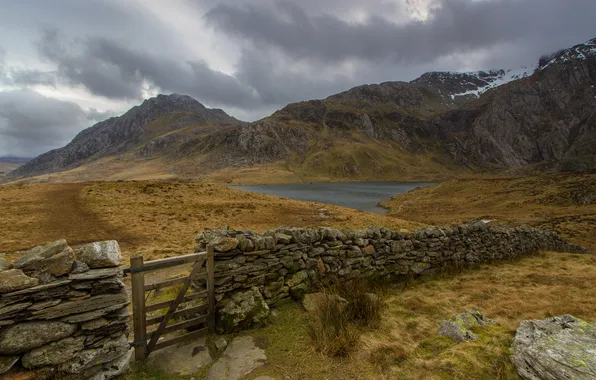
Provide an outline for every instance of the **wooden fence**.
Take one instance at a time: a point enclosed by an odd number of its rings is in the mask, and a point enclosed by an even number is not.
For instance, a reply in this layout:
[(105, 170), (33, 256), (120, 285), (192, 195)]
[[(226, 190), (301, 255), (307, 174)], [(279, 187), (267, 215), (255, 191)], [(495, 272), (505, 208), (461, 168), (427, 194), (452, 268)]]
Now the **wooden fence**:
[[(198, 337), (214, 330), (215, 326), (214, 261), (214, 248), (208, 245), (206, 253), (204, 252), (145, 262), (142, 255), (132, 257), (130, 261), (130, 267), (123, 272), (132, 274), (132, 291), (134, 336), (135, 360), (143, 360), (148, 357), (151, 352), (186, 340)], [(192, 264), (192, 269), (189, 275), (150, 284), (145, 284), (145, 275), (149, 272), (185, 264)], [(148, 297), (146, 293), (181, 285), (174, 299), (151, 304), (146, 304)], [(206, 279), (206, 288), (198, 290), (193, 289), (187, 294), (192, 282), (202, 278)], [(198, 305), (177, 311), (180, 305), (196, 300)], [(186, 328), (186, 333), (167, 339), (163, 336)], [(148, 317), (148, 313), (153, 313), (167, 308), (165, 314)], [(148, 332), (148, 327), (156, 325), (158, 327)], [(175, 324), (167, 325), (172, 320), (176, 320)]]

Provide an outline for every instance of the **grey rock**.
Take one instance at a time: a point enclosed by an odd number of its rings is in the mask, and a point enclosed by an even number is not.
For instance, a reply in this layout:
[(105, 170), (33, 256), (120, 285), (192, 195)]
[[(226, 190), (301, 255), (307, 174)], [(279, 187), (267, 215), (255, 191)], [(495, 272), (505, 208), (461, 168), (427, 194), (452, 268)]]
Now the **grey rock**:
[(26, 252), (14, 262), (14, 267), (23, 271), (33, 277), (42, 279), (46, 282), (54, 277), (59, 277), (69, 273), (74, 263), (74, 255), (72, 249), (67, 245), (66, 241), (62, 239), (44, 246), (37, 246)]
[(263, 325), (267, 322), (269, 314), (269, 308), (262, 295), (257, 287), (252, 287), (250, 290), (242, 291), (232, 295), (230, 300), (217, 312), (217, 328), (220, 333), (227, 333)]
[(23, 289), (29, 288), (35, 286), (39, 284), (39, 279), (30, 277), (24, 274), (22, 270), (18, 269), (8, 269), (10, 270), (3, 271), (0, 277), (0, 294), (5, 293), (9, 293)]
[(148, 360), (155, 364), (155, 366), (171, 374), (175, 374), (183, 378), (187, 378), (208, 365), (212, 363), (212, 359), (206, 344), (206, 335), (199, 338), (186, 341), (151, 353)]
[(220, 358), (210, 369), (205, 380), (239, 380), (250, 373), (257, 368), (266, 364), (267, 360), (264, 350), (257, 347), (254, 342), (253, 338), (249, 336), (235, 338), (228, 346), (223, 354)]
[(27, 302), (23, 303), (19, 303), (13, 304), (0, 308), (0, 319), (3, 319), (8, 318), (14, 314), (26, 309), (30, 307), (33, 304), (30, 302)]
[[(89, 369), (88, 372), (83, 373), (83, 377), (78, 377), (74, 379), (69, 378), (64, 380), (108, 380), (116, 378), (130, 371), (130, 364), (133, 352), (133, 350), (130, 350), (113, 361), (96, 366)], [(89, 376), (89, 373), (96, 373), (92, 376)]]
[(121, 334), (115, 339), (107, 339), (100, 347), (93, 349), (85, 349), (80, 351), (76, 356), (69, 360), (66, 360), (58, 367), (60, 371), (68, 373), (81, 373), (88, 369), (98, 365), (108, 363), (119, 358), (124, 355), (129, 351), (128, 341), (125, 335)]
[(61, 318), (61, 322), (62, 321), (69, 323), (79, 323), (96, 319), (109, 314), (118, 310), (125, 311), (127, 313), (127, 308), (129, 301), (124, 303), (118, 304), (111, 306), (100, 308), (96, 310), (75, 315), (71, 315)]
[(11, 355), (23, 353), (52, 342), (60, 340), (71, 335), (77, 330), (77, 326), (61, 322), (52, 321), (50, 322), (27, 322), (9, 326), (0, 332), (0, 355)]
[(7, 260), (3, 254), (0, 254), (0, 272), (7, 270), (12, 269), (12, 264)]
[(48, 244), (44, 245), (37, 246), (23, 253), (23, 255), (16, 260), (14, 264), (16, 268), (20, 269), (31, 265), (55, 255), (63, 251), (69, 247), (65, 239), (61, 239)]
[(103, 327), (108, 326), (110, 323), (107, 319), (103, 318), (99, 318), (93, 320), (82, 323), (81, 326), (82, 330), (87, 331), (96, 330)]
[(276, 235), (276, 239), (279, 245), (280, 244), (284, 244), (288, 245), (290, 244), (292, 240), (292, 236), (290, 235), (285, 234), (281, 233), (277, 233)]
[(85, 336), (79, 336), (77, 337), (70, 337), (36, 348), (24, 354), (21, 360), (23, 367), (30, 369), (45, 366), (53, 366), (64, 362), (73, 357), (84, 348)]
[[(50, 283), (46, 284), (38, 285), (21, 290), (8, 293), (1, 296), (4, 298), (9, 298), (26, 295), (34, 293), (39, 293), (56, 288), (70, 284), (72, 282), (69, 280), (60, 280)], [(38, 284), (40, 280), (34, 279)]]
[(73, 268), (71, 271), (72, 274), (75, 274), (87, 272), (90, 269), (88, 265), (85, 263), (81, 261), (77, 260), (75, 260), (73, 267)]
[(226, 339), (224, 338), (218, 338), (214, 343), (215, 346), (218, 352), (220, 352), (224, 350), (227, 347), (228, 343)]
[(37, 319), (53, 319), (92, 311), (122, 304), (128, 302), (128, 297), (125, 291), (115, 294), (110, 294), (94, 296), (84, 300), (64, 302), (56, 306), (33, 312), (34, 318)]
[(486, 317), (481, 313), (475, 310), (470, 310), (452, 317), (449, 321), (443, 321), (440, 326), (439, 331), (439, 335), (448, 337), (457, 342), (460, 342), (477, 340), (477, 335), (470, 331), (471, 328), (481, 326), (492, 325), (496, 323), (494, 321)]
[(291, 288), (303, 283), (309, 279), (308, 272), (305, 270), (301, 270), (290, 276), (289, 277), (286, 281), (286, 285), (287, 285)]
[(122, 258), (120, 248), (118, 242), (114, 240), (105, 241), (90, 243), (80, 248), (76, 253), (77, 259), (86, 264), (91, 268), (101, 268), (116, 267), (122, 265)]
[(67, 277), (71, 280), (90, 280), (101, 279), (116, 276), (122, 273), (122, 270), (119, 268), (106, 268), (104, 269), (92, 269), (86, 272), (80, 273), (72, 273)]
[(39, 302), (34, 304), (28, 308), (28, 310), (35, 311), (41, 310), (50, 307), (55, 306), (61, 303), (62, 302), (61, 298), (56, 300), (51, 300)]
[(7, 372), (17, 363), (20, 358), (19, 356), (0, 356), (0, 375), (1, 375)]
[(239, 240), (235, 238), (227, 237), (218, 237), (213, 240), (209, 243), (214, 246), (214, 250), (217, 252), (226, 252), (230, 251), (234, 249), (238, 246), (239, 242)]
[(556, 380), (563, 379), (586, 380), (596, 379), (596, 324), (587, 322), (569, 315), (564, 315), (542, 320), (532, 320), (522, 321), (517, 331), (512, 347), (512, 360), (520, 377), (525, 380)]

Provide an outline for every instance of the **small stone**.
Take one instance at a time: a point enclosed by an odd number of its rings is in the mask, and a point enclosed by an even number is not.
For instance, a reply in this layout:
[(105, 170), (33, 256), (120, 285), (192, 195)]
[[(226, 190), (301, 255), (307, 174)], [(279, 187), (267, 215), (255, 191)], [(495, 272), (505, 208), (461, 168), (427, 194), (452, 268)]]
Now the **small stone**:
[(117, 268), (93, 269), (83, 273), (72, 273), (67, 277), (71, 280), (89, 280), (106, 278), (119, 275), (122, 271), (121, 269), (116, 267)]
[(491, 325), (496, 323), (476, 310), (469, 310), (461, 314), (454, 316), (451, 320), (442, 322), (439, 329), (439, 335), (448, 337), (457, 342), (472, 341), (478, 338), (476, 334), (472, 333), (469, 329), (473, 327)]
[(20, 358), (19, 356), (0, 356), (0, 375), (1, 375), (7, 372), (17, 363)]
[(60, 340), (71, 335), (77, 330), (77, 326), (61, 322), (28, 322), (10, 326), (0, 332), (0, 355), (11, 355), (23, 353), (52, 342)]
[(81, 261), (77, 260), (75, 260), (71, 274), (75, 274), (87, 272), (90, 269), (88, 265), (85, 263)]
[(67, 274), (71, 271), (74, 261), (74, 257), (72, 249), (67, 245), (66, 240), (62, 239), (44, 246), (37, 246), (24, 253), (24, 255), (18, 258), (14, 263), (14, 267), (23, 271), (33, 277), (43, 279), (45, 283), (49, 281), (54, 277), (58, 277)]
[(228, 344), (227, 340), (223, 338), (218, 338), (214, 343), (215, 346), (218, 352), (220, 352), (224, 350), (227, 346)]
[(213, 240), (212, 240), (210, 244), (213, 245), (215, 251), (218, 252), (228, 252), (234, 249), (238, 246), (239, 242), (239, 240), (235, 238), (227, 237), (218, 237)]
[(118, 242), (114, 240), (105, 241), (90, 243), (80, 248), (76, 253), (77, 259), (86, 264), (91, 268), (101, 268), (116, 267), (122, 265), (122, 258), (120, 248)]
[(308, 277), (308, 272), (305, 270), (301, 270), (303, 271), (299, 271), (292, 275), (286, 280), (286, 284), (291, 288), (303, 283), (308, 280), (309, 276)]
[(30, 288), (39, 284), (39, 279), (31, 277), (25, 275), (23, 271), (19, 269), (8, 269), (10, 270), (3, 271), (0, 277), (0, 294), (4, 293), (8, 293), (28, 288)]
[(3, 271), (7, 270), (12, 269), (12, 264), (7, 260), (3, 254), (0, 254), (0, 272)]
[(292, 237), (292, 236), (285, 234), (281, 233), (277, 233), (276, 235), (276, 239), (278, 243), (279, 244), (283, 244), (287, 245), (291, 243)]
[(0, 319), (7, 318), (13, 314), (26, 309), (33, 304), (30, 302), (26, 302), (24, 303), (19, 303), (13, 304), (0, 308)]
[(22, 358), (22, 366), (29, 369), (38, 367), (56, 365), (61, 363), (76, 355), (80, 351), (84, 348), (85, 336), (82, 335), (78, 337), (69, 337), (56, 342), (51, 343), (35, 349), (26, 353)]
[(370, 245), (367, 246), (361, 249), (362, 253), (365, 255), (372, 255), (375, 251), (375, 250), (374, 246)]

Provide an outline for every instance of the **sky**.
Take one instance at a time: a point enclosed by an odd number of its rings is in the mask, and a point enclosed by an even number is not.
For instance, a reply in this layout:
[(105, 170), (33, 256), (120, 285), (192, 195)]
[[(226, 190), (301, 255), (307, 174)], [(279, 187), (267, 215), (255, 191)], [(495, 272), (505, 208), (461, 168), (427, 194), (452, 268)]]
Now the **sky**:
[(428, 71), (466, 71), (517, 67), (535, 63), (540, 55), (596, 38), (596, 0), (183, 0), (0, 0), (0, 156), (32, 157), (67, 144), (79, 131), (109, 117), (119, 115), (146, 98), (161, 93), (177, 93), (190, 95), (208, 107), (221, 108), (234, 117), (248, 121), (257, 120), (292, 102), (320, 98), (363, 84), (397, 80), (409, 81)]

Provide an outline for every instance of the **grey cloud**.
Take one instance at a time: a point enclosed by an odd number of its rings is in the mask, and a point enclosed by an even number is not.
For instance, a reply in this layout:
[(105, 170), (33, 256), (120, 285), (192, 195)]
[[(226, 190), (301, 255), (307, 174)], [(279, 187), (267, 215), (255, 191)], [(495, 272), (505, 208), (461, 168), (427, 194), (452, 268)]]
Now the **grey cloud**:
[(62, 146), (71, 139), (79, 131), (83, 128), (89, 126), (90, 122), (99, 121), (94, 116), (101, 117), (100, 113), (88, 113), (75, 103), (57, 100), (43, 96), (33, 91), (25, 90), (0, 92), (0, 156), (14, 156), (31, 157), (52, 149)]
[(448, 54), (460, 53), (518, 41), (550, 40), (552, 46), (577, 42), (590, 37), (595, 31), (592, 20), (596, 10), (596, 3), (592, 0), (496, 0), (488, 1), (444, 0), (441, 6), (432, 10), (432, 16), (426, 21), (413, 21), (403, 24), (396, 24), (383, 17), (371, 16), (368, 21), (361, 23), (348, 22), (330, 14), (310, 15), (301, 7), (284, 2), (273, 8), (254, 4), (240, 6), (218, 5), (204, 16), (210, 25), (241, 40), (249, 40), (258, 47), (274, 46), (291, 57), (302, 57), (331, 63), (355, 58), (373, 61), (388, 58), (401, 62), (427, 62)]
[(250, 88), (244, 87), (235, 77), (209, 68), (205, 62), (196, 60), (183, 62), (132, 49), (128, 49), (114, 41), (102, 38), (93, 37), (70, 41), (64, 39), (55, 31), (46, 31), (39, 45), (39, 52), (45, 57), (58, 65), (57, 76), (73, 85), (83, 85), (95, 94), (111, 98), (134, 99), (141, 98), (144, 82), (148, 81), (165, 92), (178, 92), (190, 95), (205, 103), (221, 106), (234, 106), (249, 107), (258, 105), (260, 101)]

